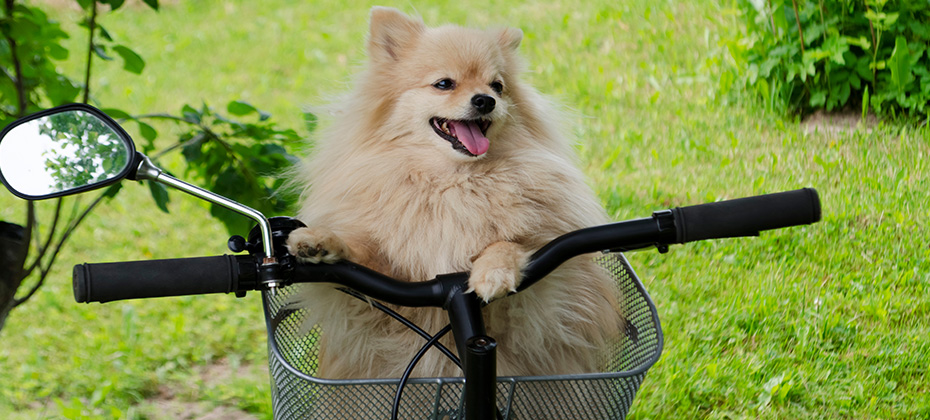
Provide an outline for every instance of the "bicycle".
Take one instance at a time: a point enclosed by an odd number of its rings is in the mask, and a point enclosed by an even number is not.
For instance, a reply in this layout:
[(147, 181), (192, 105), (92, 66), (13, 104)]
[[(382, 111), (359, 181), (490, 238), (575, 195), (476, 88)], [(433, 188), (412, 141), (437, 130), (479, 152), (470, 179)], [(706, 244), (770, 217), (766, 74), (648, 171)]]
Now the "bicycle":
[[(758, 235), (760, 231), (819, 222), (821, 214), (818, 192), (811, 188), (657, 211), (650, 216), (566, 233), (532, 254), (517, 293), (535, 284), (569, 258), (599, 252), (598, 262), (613, 275), (624, 294), (623, 315), (627, 323), (601, 373), (536, 377), (496, 377), (495, 340), (487, 336), (481, 313), (482, 301), (472, 293), (466, 293), (468, 273), (452, 273), (421, 282), (402, 282), (348, 261), (330, 265), (298, 264), (283, 245), (288, 233), (303, 224), (288, 217), (267, 218), (255, 210), (165, 174), (136, 149), (129, 135), (111, 118), (95, 108), (79, 103), (45, 110), (16, 121), (0, 132), (0, 180), (19, 198), (36, 200), (80, 193), (126, 179), (159, 182), (248, 216), (257, 223), (246, 239), (237, 235), (228, 240), (231, 251), (245, 254), (176, 259), (75, 265), (73, 275), (74, 296), (78, 303), (230, 292), (241, 298), (249, 291), (261, 291), (267, 329), (274, 418), (340, 418), (348, 413), (369, 418), (397, 417), (447, 419), (596, 418), (624, 419), (648, 369), (659, 359), (664, 339), (655, 306), (622, 252), (653, 247), (664, 254), (670, 245), (710, 239)], [(400, 379), (334, 380), (314, 377), (317, 339), (324, 332), (299, 333), (302, 310), (286, 303), (305, 282), (333, 282), (408, 326), (424, 338), (424, 345), (412, 359), (405, 374)], [(433, 334), (421, 330), (380, 302), (396, 305), (442, 307), (449, 315), (450, 325)], [(462, 367), (462, 378), (408, 378), (420, 357), (434, 347)], [(453, 333), (455, 353), (438, 342), (440, 337)], [(81, 137), (83, 147), (71, 142)]]

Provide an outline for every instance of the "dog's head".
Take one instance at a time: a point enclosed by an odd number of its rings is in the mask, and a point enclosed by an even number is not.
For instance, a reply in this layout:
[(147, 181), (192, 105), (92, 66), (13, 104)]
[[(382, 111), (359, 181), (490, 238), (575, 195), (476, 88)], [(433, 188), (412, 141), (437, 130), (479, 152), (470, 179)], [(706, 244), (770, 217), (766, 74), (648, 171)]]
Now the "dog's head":
[(512, 120), (517, 87), (515, 78), (519, 65), (515, 54), (522, 38), (522, 32), (516, 29), (480, 30), (451, 26), (427, 28), (421, 20), (412, 18), (395, 9), (376, 7), (371, 12), (369, 47), (370, 67), (364, 89), (368, 95), (375, 94), (377, 124), (386, 131), (380, 137), (423, 151), (428, 149), (454, 161), (469, 161), (484, 157), (504, 135), (506, 127)]

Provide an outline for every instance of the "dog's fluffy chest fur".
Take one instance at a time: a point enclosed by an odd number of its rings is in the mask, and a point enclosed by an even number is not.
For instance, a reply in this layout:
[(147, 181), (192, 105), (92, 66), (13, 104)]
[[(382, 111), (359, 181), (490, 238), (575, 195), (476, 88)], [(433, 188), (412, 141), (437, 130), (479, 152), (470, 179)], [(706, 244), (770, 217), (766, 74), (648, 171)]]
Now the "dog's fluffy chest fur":
[[(538, 219), (538, 212), (533, 211), (532, 200), (521, 192), (521, 187), (510, 182), (502, 182), (501, 178), (510, 178), (504, 173), (489, 171), (481, 173), (457, 173), (438, 179), (430, 179), (413, 174), (407, 181), (412, 185), (406, 189), (408, 197), (395, 208), (383, 215), (386, 223), (396, 219), (404, 228), (403, 232), (396, 230), (376, 233), (375, 240), (384, 245), (383, 251), (392, 260), (414, 270), (402, 274), (426, 278), (447, 272), (463, 271), (470, 268), (471, 259), (490, 243), (501, 241), (521, 242), (528, 236), (534, 219)], [(389, 236), (396, 236), (397, 241)]]
[[(468, 270), (474, 257), (491, 242), (507, 241), (536, 246), (562, 232), (581, 227), (577, 221), (559, 220), (560, 210), (572, 207), (563, 201), (555, 199), (550, 192), (553, 185), (565, 186), (567, 197), (577, 196), (571, 189), (580, 187), (570, 174), (560, 173), (555, 165), (545, 165), (545, 161), (555, 159), (550, 157), (532, 162), (476, 162), (475, 167), (437, 172), (414, 169), (359, 167), (357, 171), (340, 171), (343, 177), (350, 172), (359, 179), (341, 179), (341, 185), (352, 185), (347, 191), (320, 187), (316, 201), (331, 204), (325, 208), (309, 205), (301, 215), (301, 219), (326, 223), (339, 233), (359, 236), (359, 240), (368, 241), (380, 261), (374, 263), (397, 277), (411, 281), (427, 280), (438, 274)], [(332, 226), (344, 220), (353, 220), (352, 225)], [(324, 186), (329, 174), (322, 173), (319, 180)], [(578, 209), (597, 207), (578, 203)], [(545, 193), (537, 193), (543, 188), (550, 190)]]

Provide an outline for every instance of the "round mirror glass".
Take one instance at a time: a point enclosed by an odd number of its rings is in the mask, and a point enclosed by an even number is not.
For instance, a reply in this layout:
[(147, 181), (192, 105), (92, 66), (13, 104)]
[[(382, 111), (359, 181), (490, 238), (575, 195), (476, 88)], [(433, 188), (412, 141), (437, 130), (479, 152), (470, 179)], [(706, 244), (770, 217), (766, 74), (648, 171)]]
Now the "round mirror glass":
[(23, 122), (7, 130), (0, 140), (0, 173), (8, 187), (20, 196), (33, 199), (52, 197), (105, 185), (122, 175), (133, 159), (134, 151), (130, 141), (126, 139), (107, 122), (93, 113), (82, 109), (72, 109), (53, 113)]

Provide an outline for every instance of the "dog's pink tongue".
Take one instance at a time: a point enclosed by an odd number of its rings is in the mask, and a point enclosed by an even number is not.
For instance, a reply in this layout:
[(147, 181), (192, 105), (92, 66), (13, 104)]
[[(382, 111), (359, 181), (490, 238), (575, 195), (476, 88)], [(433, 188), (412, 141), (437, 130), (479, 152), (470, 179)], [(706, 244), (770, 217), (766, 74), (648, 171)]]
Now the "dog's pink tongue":
[(453, 127), (458, 140), (467, 148), (469, 152), (476, 156), (486, 153), (489, 148), (489, 141), (484, 135), (478, 125), (472, 121), (465, 122), (452, 120), (450, 123)]

